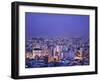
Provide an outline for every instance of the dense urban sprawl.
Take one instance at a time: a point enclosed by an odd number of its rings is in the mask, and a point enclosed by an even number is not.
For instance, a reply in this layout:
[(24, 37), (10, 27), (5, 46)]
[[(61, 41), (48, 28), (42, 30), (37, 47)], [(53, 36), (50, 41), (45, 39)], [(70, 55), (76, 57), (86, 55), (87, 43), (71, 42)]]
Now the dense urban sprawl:
[(49, 38), (48, 39), (46, 38), (39, 37), (35, 37), (30, 40), (26, 40), (25, 47), (25, 67), (27, 68), (31, 68), (46, 67), (51, 67), (64, 66), (68, 66), (83, 65), (89, 65), (89, 39), (75, 38), (51, 38), (53, 39)]

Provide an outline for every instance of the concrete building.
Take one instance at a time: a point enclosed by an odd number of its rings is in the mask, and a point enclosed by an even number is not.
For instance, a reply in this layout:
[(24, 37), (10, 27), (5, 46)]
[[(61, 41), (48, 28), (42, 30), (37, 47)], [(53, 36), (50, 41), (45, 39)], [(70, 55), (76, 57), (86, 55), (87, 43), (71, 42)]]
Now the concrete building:
[(38, 48), (34, 48), (32, 51), (32, 57), (35, 58), (36, 54), (38, 56), (42, 56), (42, 49)]

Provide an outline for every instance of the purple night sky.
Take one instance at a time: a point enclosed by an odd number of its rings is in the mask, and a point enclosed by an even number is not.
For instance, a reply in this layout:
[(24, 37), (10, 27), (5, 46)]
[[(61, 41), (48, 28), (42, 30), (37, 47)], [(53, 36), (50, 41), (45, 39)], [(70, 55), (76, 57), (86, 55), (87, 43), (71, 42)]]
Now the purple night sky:
[(25, 15), (25, 25), (26, 29), (25, 30), (26, 40), (28, 40), (32, 38), (33, 37), (45, 37), (49, 38), (60, 37), (65, 37), (63, 38), (68, 37), (66, 38), (71, 37), (80, 37), (88, 39), (89, 37), (89, 16), (87, 15), (81, 15), (65, 14), (58, 14), (42, 13), (36, 13), (26, 12)]

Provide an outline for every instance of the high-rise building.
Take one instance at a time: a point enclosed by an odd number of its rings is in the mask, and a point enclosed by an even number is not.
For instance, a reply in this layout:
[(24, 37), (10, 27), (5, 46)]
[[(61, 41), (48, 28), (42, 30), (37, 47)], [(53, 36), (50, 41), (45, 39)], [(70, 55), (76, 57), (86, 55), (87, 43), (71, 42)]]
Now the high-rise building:
[(35, 56), (42, 56), (42, 49), (38, 48), (34, 48), (32, 51), (32, 55), (34, 56), (31, 57), (35, 58)]

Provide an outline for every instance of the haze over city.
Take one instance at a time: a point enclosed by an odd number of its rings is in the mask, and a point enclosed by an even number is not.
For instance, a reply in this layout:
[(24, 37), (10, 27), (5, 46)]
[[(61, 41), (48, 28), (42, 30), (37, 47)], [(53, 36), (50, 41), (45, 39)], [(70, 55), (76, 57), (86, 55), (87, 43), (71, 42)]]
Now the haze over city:
[(25, 23), (26, 30), (25, 32), (26, 36), (26, 40), (29, 39), (31, 39), (33, 37), (38, 37), (53, 38), (57, 37), (60, 38), (58, 37), (63, 38), (78, 37), (87, 38), (85, 39), (89, 38), (89, 16), (87, 15), (82, 15), (66, 14), (57, 14), (41, 13), (36, 13), (26, 12), (25, 15), (26, 13), (25, 18), (26, 18), (25, 21), (26, 25)]

